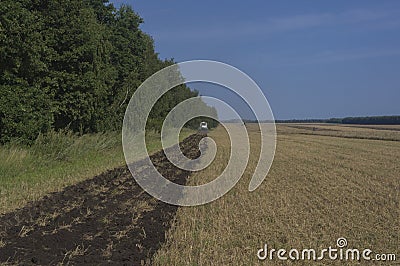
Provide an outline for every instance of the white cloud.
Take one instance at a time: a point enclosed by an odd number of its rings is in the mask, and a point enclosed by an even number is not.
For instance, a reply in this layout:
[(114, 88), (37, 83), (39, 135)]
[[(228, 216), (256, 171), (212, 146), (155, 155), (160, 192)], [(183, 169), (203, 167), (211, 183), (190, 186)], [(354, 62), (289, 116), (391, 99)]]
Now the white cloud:
[[(274, 68), (278, 67), (296, 66), (300, 66), (318, 64), (334, 63), (337, 62), (352, 61), (364, 59), (381, 57), (400, 56), (400, 49), (377, 50), (365, 49), (360, 49), (356, 50), (335, 50), (337, 51), (329, 50), (320, 52), (306, 56), (302, 56), (295, 58), (290, 56), (290, 59), (280, 58), (273, 58), (276, 60), (270, 60), (271, 64), (269, 65)], [(271, 56), (264, 56), (271, 59)], [(260, 57), (260, 55), (257, 56)]]
[(337, 13), (323, 13), (299, 15), (284, 17), (274, 17), (258, 21), (239, 21), (234, 24), (217, 25), (211, 28), (209, 24), (204, 27), (192, 28), (182, 25), (182, 28), (159, 32), (153, 32), (158, 40), (178, 41), (179, 40), (195, 41), (207, 39), (226, 41), (233, 40), (239, 38), (255, 36), (268, 36), (277, 33), (302, 30), (321, 27), (342, 26), (353, 24), (373, 22), (372, 26), (382, 24), (386, 24), (392, 27), (399, 26), (398, 19), (400, 10), (377, 10), (355, 9)]

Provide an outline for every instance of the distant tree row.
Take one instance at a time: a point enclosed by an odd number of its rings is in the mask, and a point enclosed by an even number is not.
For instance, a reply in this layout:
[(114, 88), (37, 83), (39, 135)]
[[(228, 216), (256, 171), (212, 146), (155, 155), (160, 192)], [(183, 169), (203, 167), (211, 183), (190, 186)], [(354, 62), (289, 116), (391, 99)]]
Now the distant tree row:
[[(83, 133), (113, 130), (121, 128), (124, 113), (130, 98), (135, 90), (147, 77), (166, 66), (173, 64), (173, 60), (160, 60), (154, 49), (153, 39), (139, 28), (143, 20), (131, 7), (124, 5), (117, 9), (107, 0), (1, 0), (0, 5), (0, 142), (4, 143), (14, 138), (28, 142), (36, 138), (39, 133), (66, 128)], [(199, 95), (196, 91), (191, 91), (187, 86), (182, 85), (165, 94), (149, 116), (148, 127), (159, 131), (163, 118), (173, 106), (185, 99)]]
[(276, 120), (276, 123), (326, 123), (349, 124), (358, 124), (381, 125), (400, 125), (400, 116), (373, 116), (369, 117), (350, 117), (342, 118), (320, 119), (302, 119), (280, 120)]
[(359, 124), (380, 125), (400, 125), (400, 116), (373, 116), (371, 117), (357, 117), (337, 118), (333, 118), (326, 121), (328, 123), (352, 124)]

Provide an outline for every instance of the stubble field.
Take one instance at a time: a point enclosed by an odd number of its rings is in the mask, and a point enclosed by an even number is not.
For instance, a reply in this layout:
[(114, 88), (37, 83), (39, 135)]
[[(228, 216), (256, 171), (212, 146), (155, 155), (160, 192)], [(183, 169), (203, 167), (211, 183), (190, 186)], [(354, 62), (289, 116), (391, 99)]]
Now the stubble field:
[[(397, 254), (397, 261), (382, 263), (389, 266), (398, 262), (400, 255), (400, 140), (400, 126), (358, 126), (290, 124), (277, 125), (277, 147), (274, 161), (268, 175), (260, 187), (252, 193), (248, 191), (248, 185), (256, 166), (260, 147), (260, 132), (257, 124), (246, 125), (250, 138), (251, 157), (245, 173), (236, 186), (223, 197), (211, 203), (195, 207), (178, 207), (159, 202), (143, 191), (135, 182), (125, 167), (116, 169), (69, 187), (30, 203), (22, 209), (9, 211), (0, 218), (0, 262), (8, 264), (78, 264), (82, 263), (139, 265), (143, 264), (166, 265), (281, 265), (289, 262), (276, 259), (261, 261), (257, 258), (257, 251), (267, 244), (269, 249), (314, 249), (318, 251), (330, 247), (336, 247), (337, 238), (347, 238), (348, 248), (371, 249), (374, 254)], [(153, 158), (159, 170), (175, 182), (191, 185), (203, 184), (213, 179), (224, 170), (230, 155), (229, 137), (221, 126), (209, 133), (216, 143), (218, 148), (215, 161), (203, 171), (191, 173), (177, 169), (169, 164), (161, 153), (154, 154)], [(198, 135), (193, 135), (181, 144), (191, 158), (198, 156), (197, 144), (202, 137)], [(331, 264), (342, 265), (343, 261), (325, 259), (320, 261), (299, 260), (298, 265), (322, 265)], [(360, 266), (368, 262), (351, 262)]]
[[(347, 239), (349, 248), (371, 249), (373, 253), (400, 254), (400, 142), (396, 140), (400, 138), (399, 126), (377, 126), (365, 127), (330, 125), (277, 125), (277, 148), (274, 162), (267, 177), (259, 188), (252, 193), (247, 190), (251, 175), (256, 165), (260, 139), (257, 125), (247, 125), (251, 142), (251, 157), (245, 174), (235, 187), (223, 197), (212, 203), (198, 207), (179, 208), (171, 230), (167, 233), (167, 241), (155, 257), (155, 265), (246, 265), (261, 264), (276, 265), (289, 263), (277, 259), (275, 254), (273, 261), (259, 261), (256, 252), (266, 244), (271, 249), (310, 249), (321, 250), (330, 246), (336, 247), (336, 240), (343, 237)], [(229, 141), (224, 130), (220, 127), (209, 134), (218, 144), (217, 160), (205, 171), (193, 174), (190, 178), (189, 184), (199, 184), (211, 179), (221, 172), (228, 159), (229, 149)], [(334, 264), (341, 265), (343, 261), (328, 260), (313, 262), (318, 265)], [(311, 265), (312, 261), (298, 261), (302, 265)]]

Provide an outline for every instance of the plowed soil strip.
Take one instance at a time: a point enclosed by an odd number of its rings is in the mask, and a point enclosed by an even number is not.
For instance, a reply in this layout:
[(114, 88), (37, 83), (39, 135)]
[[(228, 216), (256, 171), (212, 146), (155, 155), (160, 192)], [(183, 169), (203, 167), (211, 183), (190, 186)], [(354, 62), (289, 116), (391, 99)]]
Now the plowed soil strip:
[[(165, 239), (165, 232), (170, 227), (170, 223), (175, 214), (177, 207), (156, 200), (142, 190), (132, 177), (127, 167), (115, 169), (52, 194), (23, 208), (4, 215), (0, 217), (0, 263), (53, 265), (60, 264), (97, 264), (138, 265), (150, 262), (153, 255)], [(184, 184), (190, 172), (179, 169), (170, 163), (162, 151), (150, 157), (160, 173), (175, 183)], [(193, 159), (199, 156), (198, 143), (203, 136), (196, 134), (187, 138), (180, 143), (181, 149), (186, 156)], [(137, 166), (138, 171), (145, 171), (138, 161)]]

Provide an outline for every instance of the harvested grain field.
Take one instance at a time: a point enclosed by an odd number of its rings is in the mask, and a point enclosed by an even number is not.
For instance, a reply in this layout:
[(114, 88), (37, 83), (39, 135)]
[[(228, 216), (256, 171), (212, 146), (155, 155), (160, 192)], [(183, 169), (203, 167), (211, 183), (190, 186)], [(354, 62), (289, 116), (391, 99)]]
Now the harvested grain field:
[[(393, 141), (400, 138), (400, 133), (396, 128), (392, 131), (334, 125), (277, 125), (277, 148), (275, 158), (269, 174), (260, 187), (252, 193), (247, 190), (251, 175), (256, 165), (258, 152), (260, 148), (259, 131), (256, 124), (248, 124), (248, 128), (252, 153), (247, 169), (243, 177), (233, 189), (223, 197), (209, 204), (193, 208), (179, 208), (175, 221), (167, 236), (167, 241), (156, 254), (154, 261), (156, 265), (287, 265), (288, 261), (282, 261), (275, 257), (271, 260), (260, 261), (256, 253), (267, 244), (270, 249), (310, 249), (321, 250), (330, 246), (336, 247), (337, 238), (347, 238), (348, 248), (371, 249), (374, 253), (397, 254), (397, 261), (382, 262), (383, 265), (393, 265), (400, 260), (400, 141)], [(193, 174), (188, 184), (199, 184), (209, 180), (222, 170), (228, 159), (229, 149), (229, 141), (224, 130), (219, 128), (209, 134), (218, 144), (218, 153), (213, 165), (204, 171)], [(363, 261), (359, 262), (332, 260), (328, 259), (319, 261), (300, 260), (295, 263), (302, 265), (341, 265), (345, 264), (367, 265), (375, 263)], [(303, 126), (311, 129), (297, 128)]]
[[(260, 261), (256, 253), (267, 244), (270, 249), (322, 249), (336, 246), (337, 238), (346, 238), (349, 248), (370, 249), (376, 254), (396, 255), (396, 261), (385, 261), (381, 265), (395, 265), (400, 258), (400, 140), (398, 127), (373, 128), (332, 125), (306, 125), (302, 124), (278, 125), (277, 148), (274, 162), (267, 177), (258, 189), (253, 192), (248, 192), (248, 185), (257, 162), (257, 156), (260, 149), (260, 131), (256, 124), (247, 124), (251, 149), (251, 156), (245, 173), (236, 186), (224, 196), (211, 203), (195, 207), (178, 207), (158, 202), (138, 187), (126, 168), (117, 169), (70, 187), (61, 192), (52, 194), (19, 210), (6, 214), (0, 218), (0, 261), (18, 264), (104, 264), (129, 265), (145, 264), (164, 265), (287, 265), (276, 257)], [(198, 185), (212, 180), (223, 171), (229, 159), (230, 143), (225, 131), (221, 126), (207, 134), (216, 142), (218, 148), (214, 162), (203, 171), (191, 173), (177, 169), (167, 162), (160, 152), (152, 157), (160, 172), (179, 184)], [(325, 260), (302, 260), (295, 262), (300, 265), (340, 265), (344, 263), (358, 265), (373, 264), (378, 262)], [(202, 136), (193, 135), (181, 144), (184, 152), (193, 159), (199, 155), (197, 144)]]

